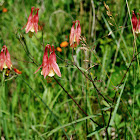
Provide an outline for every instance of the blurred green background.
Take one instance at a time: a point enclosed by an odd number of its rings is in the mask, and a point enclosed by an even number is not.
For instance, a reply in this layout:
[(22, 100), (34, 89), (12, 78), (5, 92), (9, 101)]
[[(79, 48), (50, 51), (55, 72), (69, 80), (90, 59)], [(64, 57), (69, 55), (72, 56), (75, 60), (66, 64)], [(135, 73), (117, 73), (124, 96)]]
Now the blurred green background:
[[(112, 16), (107, 16), (107, 11), (102, 0), (38, 0), (34, 1), (24, 0), (0, 0), (0, 47), (6, 45), (11, 55), (13, 66), (22, 71), (22, 74), (14, 78), (12, 71), (3, 86), (2, 81), (2, 72), (0, 73), (1, 77), (0, 100), (0, 137), (7, 140), (26, 139), (44, 140), (59, 139), (66, 139), (70, 138), (82, 140), (87, 139), (104, 139), (104, 129), (100, 129), (84, 115), (56, 82), (53, 78), (47, 77), (46, 79), (40, 74), (41, 70), (36, 74), (34, 74), (38, 67), (32, 61), (24, 49), (28, 49), (38, 65), (41, 65), (43, 54), (43, 45), (52, 44), (56, 47), (60, 47), (60, 43), (64, 41), (69, 42), (69, 36), (72, 25), (72, 21), (79, 20), (81, 25), (82, 37), (83, 38), (80, 44), (74, 51), (75, 62), (82, 71), (86, 74), (91, 75), (94, 80), (96, 85), (102, 94), (107, 98), (112, 100), (116, 92), (114, 89), (121, 81), (133, 57), (133, 45), (136, 49), (135, 54), (140, 51), (140, 37), (136, 35), (135, 44), (131, 23), (132, 10), (135, 10), (135, 14), (139, 12), (140, 1), (130, 0), (126, 1), (118, 0), (105, 0), (105, 3), (109, 6)], [(117, 92), (117, 97), (113, 107), (115, 110), (112, 116), (112, 120), (109, 134), (111, 139), (139, 139), (140, 136), (139, 131), (140, 117), (139, 119), (140, 101), (140, 78), (139, 55), (133, 63)], [(97, 98), (96, 91), (91, 82), (87, 80), (75, 66), (68, 64), (63, 60), (67, 60), (70, 64), (73, 60), (72, 55), (72, 49), (68, 45), (60, 52), (56, 50), (57, 60), (62, 76), (61, 78), (55, 76), (61, 84), (75, 99), (86, 112), (96, 121), (103, 125), (101, 111), (103, 109), (106, 123), (108, 122), (109, 118), (110, 109), (108, 105), (102, 97)], [(31, 38), (30, 33), (26, 34), (22, 28), (27, 22), (32, 6), (39, 8), (39, 25), (41, 29), (37, 34), (35, 32)], [(49, 111), (35, 93), (37, 93), (46, 103), (54, 114)], [(87, 47), (87, 51), (81, 50), (81, 47)], [(55, 113), (56, 119), (54, 118)]]

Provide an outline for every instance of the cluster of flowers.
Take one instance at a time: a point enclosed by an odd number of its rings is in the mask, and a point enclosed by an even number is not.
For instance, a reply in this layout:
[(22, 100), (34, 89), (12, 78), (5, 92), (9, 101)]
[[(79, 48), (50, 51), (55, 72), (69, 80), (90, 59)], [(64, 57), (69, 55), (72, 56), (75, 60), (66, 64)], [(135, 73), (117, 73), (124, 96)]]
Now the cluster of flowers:
[[(42, 65), (39, 67), (35, 73), (42, 67), (42, 69), (41, 73), (44, 77), (44, 79), (47, 75), (51, 77), (55, 75), (55, 73), (60, 77), (61, 77), (61, 73), (59, 68), (56, 62), (56, 56), (53, 44), (52, 47), (48, 44), (49, 45), (46, 45), (44, 54), (43, 59)], [(32, 7), (31, 10), (31, 12), (28, 18), (28, 20), (26, 24), (23, 28), (26, 27), (25, 29), (26, 33), (31, 32), (38, 32), (38, 26), (39, 18), (38, 14), (39, 8)], [(81, 29), (80, 22), (81, 21), (77, 20), (75, 21), (74, 21), (72, 26), (71, 29), (70, 34), (70, 38), (69, 43), (70, 41), (70, 47), (74, 48), (75, 47), (78, 45), (79, 45), (81, 33)], [(11, 60), (10, 55), (6, 46), (7, 45), (4, 45), (1, 51), (0, 56), (0, 70), (7, 69), (7, 68), (10, 69), (12, 68), (12, 64)], [(139, 32), (140, 34), (140, 18), (138, 20), (133, 10), (132, 17), (132, 22), (134, 33), (138, 34)], [(13, 69), (17, 74), (21, 74), (21, 73), (18, 69), (14, 68)], [(65, 41), (64, 43), (59, 46), (64, 46), (68, 45)], [(49, 52), (49, 56), (48, 58), (48, 54)], [(139, 16), (140, 16), (140, 14), (138, 14)]]
[[(46, 45), (44, 54), (42, 64), (37, 70), (35, 73), (42, 67), (41, 75), (45, 76), (44, 77), (44, 79), (47, 75), (51, 77), (55, 75), (55, 73), (60, 77), (61, 77), (61, 73), (59, 68), (56, 62), (56, 56), (53, 44), (51, 49), (51, 45), (47, 44), (49, 45)], [(32, 7), (31, 10), (31, 12), (28, 18), (28, 20), (26, 24), (22, 29), (25, 28), (26, 33), (31, 32), (38, 32), (38, 26), (39, 18), (38, 14), (39, 8)], [(74, 23), (73, 21), (73, 25), (70, 32), (70, 47), (77, 47), (75, 46), (79, 45), (81, 33), (81, 28), (79, 19), (78, 21), (77, 19)], [(1, 70), (6, 69), (10, 69), (12, 68), (12, 64), (11, 60), (10, 55), (6, 46), (4, 45), (1, 51), (0, 58), (0, 68)], [(21, 74), (21, 73), (18, 69), (14, 68), (13, 69), (17, 74)], [(64, 46), (69, 45), (65, 42), (62, 42), (64, 43), (60, 45), (63, 47), (66, 47)], [(49, 53), (49, 58), (48, 56)]]

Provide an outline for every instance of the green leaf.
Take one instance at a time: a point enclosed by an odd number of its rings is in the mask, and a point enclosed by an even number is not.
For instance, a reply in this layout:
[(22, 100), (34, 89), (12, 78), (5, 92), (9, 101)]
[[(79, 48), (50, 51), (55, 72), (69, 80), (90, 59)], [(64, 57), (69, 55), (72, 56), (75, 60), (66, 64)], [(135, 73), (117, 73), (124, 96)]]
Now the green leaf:
[(105, 127), (102, 128), (98, 127), (97, 126), (96, 130), (89, 134), (87, 137), (90, 137), (94, 135), (98, 132), (100, 132), (100, 131), (105, 129)]
[(108, 106), (110, 107), (105, 107), (100, 110), (106, 111), (107, 110), (108, 110), (114, 106)]

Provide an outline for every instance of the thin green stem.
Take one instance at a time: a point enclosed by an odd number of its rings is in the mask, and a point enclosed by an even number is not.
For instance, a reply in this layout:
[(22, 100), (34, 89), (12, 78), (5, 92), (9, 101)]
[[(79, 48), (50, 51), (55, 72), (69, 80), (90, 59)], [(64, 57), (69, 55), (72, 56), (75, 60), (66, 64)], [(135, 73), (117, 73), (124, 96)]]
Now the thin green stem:
[[(4, 110), (5, 112), (6, 108), (6, 102), (5, 87), (5, 76), (6, 70), (3, 70), (2, 75), (2, 81), (1, 79), (2, 83), (2, 87), (1, 98), (1, 104), (0, 107), (1, 105), (1, 110)], [(2, 112), (0, 116), (0, 117), (4, 118), (1, 120), (1, 125), (2, 123), (1, 127), (2, 125), (1, 132), (3, 130), (5, 138), (8, 140), (9, 139), (8, 136), (7, 119), (6, 121), (5, 117), (5, 113)]]

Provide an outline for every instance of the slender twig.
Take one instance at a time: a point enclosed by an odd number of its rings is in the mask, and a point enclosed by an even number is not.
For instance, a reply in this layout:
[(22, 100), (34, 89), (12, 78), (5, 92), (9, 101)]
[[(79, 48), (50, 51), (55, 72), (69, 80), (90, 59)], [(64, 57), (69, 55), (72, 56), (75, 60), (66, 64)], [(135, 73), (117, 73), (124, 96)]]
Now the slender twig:
[[(75, 63), (76, 62), (71, 63), (73, 62), (69, 63), (68, 64), (67, 60), (64, 60), (56, 55), (59, 60), (60, 58), (60, 60), (65, 62), (69, 65), (73, 65), (76, 66), (79, 71), (90, 81), (91, 81), (94, 87), (100, 96), (102, 96), (105, 101), (110, 105), (110, 104), (107, 99), (103, 96), (96, 86), (93, 80), (88, 77)], [(72, 54), (73, 54), (73, 53), (72, 52)], [(73, 59), (74, 61), (74, 58)]]
[[(101, 109), (102, 118), (104, 125), (105, 127), (106, 125), (104, 114), (102, 110)], [(107, 140), (109, 140), (109, 136), (107, 128), (108, 129), (106, 126), (105, 133), (106, 131)], [(97, 97), (100, 108), (101, 108), (101, 104), (100, 103), (98, 94), (97, 93)], [(90, 76), (93, 82), (92, 81), (93, 87), (95, 85), (96, 86), (94, 82), (90, 73), (89, 74)]]
[[(134, 121), (129, 111), (126, 107), (126, 105), (125, 107), (129, 114), (132, 120)], [(101, 66), (102, 66), (102, 65), (99, 60), (97, 56), (96, 57), (95, 52), (94, 54), (95, 56), (99, 62)], [(108, 78), (110, 78), (105, 70), (104, 71), (106, 74)], [(112, 85), (114, 86), (113, 82), (111, 80)], [(121, 99), (124, 105), (126, 104), (124, 103), (122, 99)], [(91, 51), (93, 52), (92, 48)], [(113, 102), (112, 102), (113, 104), (115, 103)], [(117, 92), (116, 94), (118, 94)], [(138, 54), (137, 53), (137, 55), (138, 55)], [(109, 126), (109, 125), (108, 124), (108, 126)]]
[(90, 81), (91, 81), (98, 94), (103, 97), (104, 100), (110, 105), (110, 104), (107, 99), (103, 96), (96, 86), (93, 80), (88, 77), (75, 63), (74, 64), (81, 73)]
[(134, 60), (135, 62), (135, 59), (140, 53), (139, 51), (133, 58), (130, 63), (129, 67), (127, 68), (126, 72), (123, 77), (119, 85), (118, 84), (118, 88), (122, 83), (125, 77), (131, 66), (133, 62)]
[[(86, 75), (75, 63), (73, 55), (74, 49), (73, 47), (72, 51), (72, 55), (73, 59), (73, 62), (74, 60), (73, 65), (76, 66), (79, 71), (90, 81), (91, 81), (98, 94), (103, 97), (104, 100), (110, 105), (110, 104), (107, 99), (103, 96), (96, 86), (93, 80)], [(87, 43), (86, 42), (86, 44), (87, 44)]]
[[(65, 89), (58, 81), (54, 76), (53, 77), (55, 80), (60, 86), (64, 91), (74, 102), (83, 113), (87, 116), (89, 116), (81, 107), (75, 100)], [(91, 117), (90, 120), (96, 124), (101, 128), (103, 127), (103, 126), (94, 121)]]

